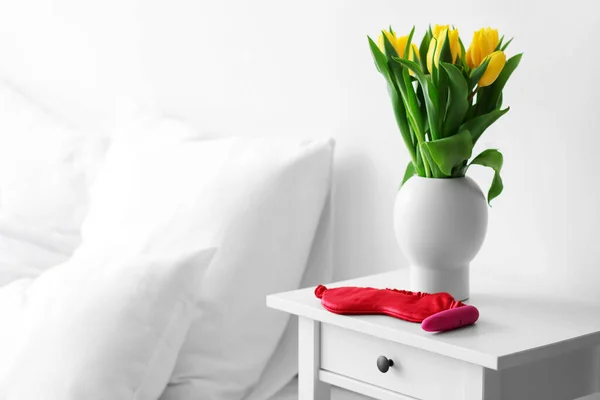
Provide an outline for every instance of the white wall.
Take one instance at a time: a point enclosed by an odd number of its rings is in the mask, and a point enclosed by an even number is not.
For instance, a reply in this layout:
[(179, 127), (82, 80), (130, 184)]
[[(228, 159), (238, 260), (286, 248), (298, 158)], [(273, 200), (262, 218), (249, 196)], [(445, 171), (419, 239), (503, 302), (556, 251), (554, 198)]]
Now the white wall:
[[(145, 98), (152, 91), (161, 109), (190, 120), (197, 128), (218, 134), (319, 136), (332, 135), (337, 139), (336, 190), (336, 278), (344, 278), (401, 267), (407, 265), (396, 245), (392, 227), (392, 204), (408, 158), (396, 128), (383, 81), (373, 66), (366, 39), (391, 23), (398, 32), (408, 32), (414, 23), (420, 37), (429, 22), (456, 24), (467, 43), (474, 28), (490, 25), (515, 38), (508, 52), (526, 52), (522, 62), (505, 92), (505, 103), (513, 109), (483, 136), (479, 148), (497, 147), (505, 154), (505, 192), (492, 204), (487, 241), (476, 261), (476, 268), (565, 290), (596, 292), (600, 277), (600, 246), (596, 244), (600, 217), (599, 130), (598, 33), (600, 22), (595, 1), (530, 1), (432, 0), (427, 2), (336, 0), (239, 0), (219, 1), (169, 0), (85, 2), (57, 0), (42, 15), (34, 5), (41, 0), (0, 1), (0, 66), (26, 87), (44, 86), (47, 103), (77, 120), (84, 112), (73, 113), (69, 108), (88, 106), (79, 96), (100, 91), (105, 102), (123, 100), (117, 88), (123, 86)], [(85, 50), (85, 64), (76, 52), (47, 50), (44, 64), (32, 59), (37, 42), (47, 46), (78, 46)], [(86, 89), (70, 93), (64, 86), (70, 75)], [(473, 175), (486, 191), (491, 174), (475, 170)], [(48, 70), (63, 77), (51, 85)], [(48, 14), (64, 22), (48, 26)], [(82, 74), (81, 69), (94, 64), (94, 74)]]

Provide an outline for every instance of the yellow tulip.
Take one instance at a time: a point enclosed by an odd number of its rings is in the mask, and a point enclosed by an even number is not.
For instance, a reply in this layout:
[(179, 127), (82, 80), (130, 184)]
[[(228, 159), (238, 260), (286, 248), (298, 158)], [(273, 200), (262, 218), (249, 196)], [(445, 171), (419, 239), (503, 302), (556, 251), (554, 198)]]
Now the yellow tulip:
[(489, 28), (483, 28), (475, 32), (474, 33), (472, 41), (466, 54), (467, 65), (471, 68), (476, 68), (482, 63), (484, 59), (495, 51), (499, 41), (499, 37), (497, 29), (493, 29), (488, 27)]
[(495, 51), (499, 43), (499, 35), (497, 30), (488, 27), (480, 29), (474, 33), (472, 41), (466, 54), (466, 61), (468, 66), (472, 69), (476, 68), (488, 59), (489, 62), (485, 72), (478, 82), (479, 87), (483, 87), (491, 85), (497, 78), (505, 65), (506, 59), (506, 54), (502, 51)]
[(442, 30), (446, 29), (446, 30), (450, 29), (450, 25), (449, 24), (445, 25), (441, 25), (435, 24), (432, 30), (433, 37), (434, 37), (437, 39), (439, 37)]
[(485, 71), (483, 75), (480, 79), (478, 83), (479, 87), (483, 87), (491, 85), (498, 77), (504, 66), (506, 61), (506, 54), (502, 51), (495, 51), (486, 57), (483, 61), (489, 59), (489, 62)]
[[(408, 35), (399, 37), (396, 37), (394, 33), (385, 30), (378, 36), (378, 46), (385, 54), (384, 34), (392, 45), (399, 57), (404, 58), (404, 54), (408, 40)], [(413, 43), (410, 48), (411, 50), (408, 58), (414, 61), (416, 55), (418, 59), (418, 47)]]
[(427, 67), (430, 73), (433, 71), (433, 63), (438, 68), (442, 49), (447, 38), (449, 41), (450, 50), (452, 57), (452, 63), (455, 63), (457, 58), (461, 56), (461, 48), (459, 38), (459, 34), (457, 29), (452, 29), (447, 25), (435, 25), (432, 29), (433, 36), (431, 40), (427, 55)]
[(384, 34), (397, 52), (398, 52), (397, 43), (396, 45), (397, 39), (395, 33), (391, 33), (390, 31), (384, 30), (380, 34), (378, 38), (378, 46), (383, 53), (385, 54), (385, 47)]

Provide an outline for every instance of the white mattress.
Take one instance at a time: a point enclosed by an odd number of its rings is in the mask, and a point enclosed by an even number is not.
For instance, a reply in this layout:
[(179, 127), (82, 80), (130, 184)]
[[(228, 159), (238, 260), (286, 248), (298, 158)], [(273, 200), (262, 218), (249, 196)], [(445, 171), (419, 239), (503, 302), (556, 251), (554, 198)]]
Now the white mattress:
[[(298, 383), (297, 378), (292, 381), (278, 393), (269, 400), (298, 400)], [(372, 398), (356, 394), (337, 387), (332, 387), (331, 400), (372, 400)]]

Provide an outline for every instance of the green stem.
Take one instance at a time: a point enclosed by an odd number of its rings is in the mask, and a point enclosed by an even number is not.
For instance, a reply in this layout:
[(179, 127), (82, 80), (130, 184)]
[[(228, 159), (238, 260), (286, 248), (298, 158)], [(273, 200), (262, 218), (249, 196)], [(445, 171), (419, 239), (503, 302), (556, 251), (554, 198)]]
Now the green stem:
[(423, 148), (420, 145), (419, 148), (423, 162), (426, 177), (429, 178), (431, 177), (431, 173), (429, 165), (426, 157), (425, 156)]
[(412, 142), (408, 142), (407, 140), (403, 140), (405, 141), (405, 144), (409, 151), (410, 157), (411, 155), (411, 160), (415, 166), (415, 170), (417, 170), (417, 161), (416, 152), (413, 146)]
[(420, 130), (421, 126), (414, 120), (414, 116), (407, 112), (407, 114), (409, 117), (409, 121), (415, 133), (415, 137), (417, 138), (417, 146), (421, 154), (422, 159), (426, 177), (431, 177), (432, 173), (427, 160), (425, 156), (423, 148), (421, 147), (421, 143), (425, 142), (426, 140), (424, 133)]
[(479, 89), (479, 86), (477, 86), (475, 90), (468, 96), (468, 101), (471, 103), (474, 97), (477, 93)]
[[(409, 150), (410, 156), (411, 154), (411, 159), (416, 168), (417, 165), (416, 152), (416, 150), (411, 140), (410, 143), (406, 137), (408, 135), (402, 135), (406, 146)], [(417, 140), (417, 144), (416, 146), (420, 148), (420, 146), (421, 140), (417, 131), (415, 128), (415, 124), (413, 119), (409, 112), (407, 112), (408, 122), (410, 126), (415, 133), (415, 136)]]
[(409, 152), (412, 161), (416, 168), (417, 164), (416, 151), (412, 142), (412, 137), (409, 126), (409, 123), (407, 119), (407, 111), (403, 103), (397, 86), (390, 79), (388, 82), (390, 89), (390, 94), (392, 98), (392, 106), (395, 116), (397, 124), (404, 142)]

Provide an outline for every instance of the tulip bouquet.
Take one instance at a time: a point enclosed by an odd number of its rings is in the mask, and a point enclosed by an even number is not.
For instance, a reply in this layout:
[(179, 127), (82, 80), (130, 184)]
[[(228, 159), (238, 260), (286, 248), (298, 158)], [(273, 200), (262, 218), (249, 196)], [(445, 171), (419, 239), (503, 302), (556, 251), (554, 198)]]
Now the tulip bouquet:
[(510, 109), (502, 109), (502, 91), (507, 81), (520, 62), (522, 54), (518, 54), (507, 60), (504, 51), (512, 40), (504, 41), (495, 29), (486, 28), (475, 32), (471, 44), (466, 52), (457, 30), (449, 26), (436, 26), (427, 30), (419, 46), (413, 42), (414, 29), (406, 36), (399, 36), (391, 29), (382, 31), (377, 44), (369, 37), (370, 48), (377, 68), (387, 82), (397, 123), (411, 157), (402, 184), (415, 175), (431, 178), (451, 178), (464, 177), (470, 165), (477, 164), (492, 168), (494, 172), (494, 177), (488, 193), (488, 203), (502, 192), (503, 184), (500, 176), (503, 160), (502, 154), (496, 149), (485, 150), (470, 161), (474, 145), (486, 129)]

